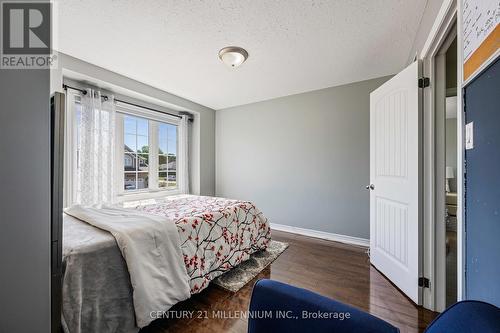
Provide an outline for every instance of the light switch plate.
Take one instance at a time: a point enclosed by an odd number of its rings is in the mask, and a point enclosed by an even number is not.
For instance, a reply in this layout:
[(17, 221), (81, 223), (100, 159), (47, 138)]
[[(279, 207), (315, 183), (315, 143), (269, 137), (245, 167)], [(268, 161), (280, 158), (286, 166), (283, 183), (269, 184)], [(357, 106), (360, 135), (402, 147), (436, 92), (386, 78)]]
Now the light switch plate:
[(473, 139), (473, 122), (469, 122), (471, 123), (467, 123), (465, 129), (465, 149), (467, 150), (472, 149), (474, 148)]

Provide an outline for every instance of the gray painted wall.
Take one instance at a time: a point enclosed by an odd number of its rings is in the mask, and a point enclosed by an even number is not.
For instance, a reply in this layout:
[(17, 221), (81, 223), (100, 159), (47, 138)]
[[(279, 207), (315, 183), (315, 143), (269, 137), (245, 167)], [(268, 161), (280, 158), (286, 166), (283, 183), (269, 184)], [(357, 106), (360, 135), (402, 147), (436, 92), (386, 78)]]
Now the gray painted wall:
[(456, 36), (454, 40), (446, 52), (446, 89), (453, 88), (457, 88), (457, 40)]
[(0, 182), (2, 186), (0, 193), (0, 322), (0, 332), (50, 332), (50, 254), (49, 250), (50, 238), (50, 108), (49, 89), (49, 70), (4, 70), (0, 69)]
[[(451, 192), (457, 192), (457, 125), (457, 118), (446, 119), (445, 129), (446, 166), (453, 166), (455, 178), (449, 180), (450, 188)], [(446, 52), (446, 82), (447, 96), (453, 95), (456, 96), (456, 91), (457, 83), (457, 39), (455, 39)], [(450, 95), (450, 89), (454, 93)]]
[(216, 194), (220, 196), (250, 200), (256, 203), (271, 222), (292, 226), (364, 238), (369, 238), (369, 195), (365, 187), (369, 181), (369, 93), (374, 90), (391, 77), (384, 77), (366, 81), (289, 96), (222, 110), (216, 111)]

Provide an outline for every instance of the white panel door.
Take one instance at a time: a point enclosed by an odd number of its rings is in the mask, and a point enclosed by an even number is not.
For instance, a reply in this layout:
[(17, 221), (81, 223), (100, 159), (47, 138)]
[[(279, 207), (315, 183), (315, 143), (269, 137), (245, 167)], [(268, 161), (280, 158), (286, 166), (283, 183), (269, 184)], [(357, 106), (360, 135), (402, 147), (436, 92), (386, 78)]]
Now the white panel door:
[(420, 63), (415, 62), (370, 94), (370, 186), (366, 187), (370, 189), (370, 262), (411, 299), (420, 305), (420, 290), (418, 286), (418, 279), (420, 271), (419, 258), (420, 212), (419, 206), (420, 124), (420, 90), (418, 85)]

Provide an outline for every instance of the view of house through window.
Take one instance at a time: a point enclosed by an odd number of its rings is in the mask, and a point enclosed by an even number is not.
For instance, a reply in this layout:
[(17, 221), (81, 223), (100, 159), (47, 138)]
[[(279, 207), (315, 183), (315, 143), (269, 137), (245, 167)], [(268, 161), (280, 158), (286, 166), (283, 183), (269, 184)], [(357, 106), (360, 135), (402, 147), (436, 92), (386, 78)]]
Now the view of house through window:
[(176, 187), (177, 183), (176, 170), (177, 142), (177, 128), (175, 125), (160, 123), (158, 127), (158, 133), (159, 143), (158, 152), (159, 156), (158, 173), (158, 188), (172, 187)]
[(147, 119), (125, 115), (124, 118), (124, 189), (128, 190), (147, 189), (149, 186), (148, 182), (149, 174), (149, 122)]
[[(173, 189), (177, 188), (177, 170), (176, 166), (177, 148), (177, 126), (172, 124), (163, 123), (135, 116), (128, 115), (124, 115), (123, 119), (124, 151), (124, 190), (129, 191), (155, 188), (164, 189)], [(157, 184), (150, 184), (150, 178), (154, 182), (155, 177), (151, 178), (149, 172), (157, 172)], [(153, 156), (155, 152), (157, 146), (157, 156)], [(154, 140), (150, 135), (155, 136)]]

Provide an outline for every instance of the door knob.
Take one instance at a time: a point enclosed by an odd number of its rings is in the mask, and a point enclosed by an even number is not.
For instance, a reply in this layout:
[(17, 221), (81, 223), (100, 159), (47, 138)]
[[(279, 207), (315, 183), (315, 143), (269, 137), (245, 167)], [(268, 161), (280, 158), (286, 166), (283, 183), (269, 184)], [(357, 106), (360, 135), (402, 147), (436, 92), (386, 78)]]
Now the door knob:
[(371, 185), (368, 185), (367, 184), (366, 189), (372, 190), (376, 189), (375, 188), (374, 184), (369, 184)]

